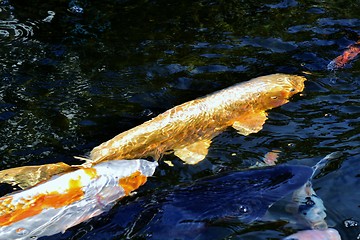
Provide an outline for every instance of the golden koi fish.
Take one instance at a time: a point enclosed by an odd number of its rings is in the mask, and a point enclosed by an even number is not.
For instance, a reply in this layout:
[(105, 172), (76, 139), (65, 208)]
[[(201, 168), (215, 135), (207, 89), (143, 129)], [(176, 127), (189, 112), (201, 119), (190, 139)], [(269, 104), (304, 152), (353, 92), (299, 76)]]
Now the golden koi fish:
[(188, 164), (195, 164), (202, 160), (206, 157), (212, 139), (230, 126), (236, 129), (241, 135), (246, 135), (260, 131), (268, 116), (265, 111), (287, 103), (289, 98), (304, 89), (305, 78), (301, 76), (282, 74), (274, 74), (256, 78), (246, 82), (240, 83), (225, 89), (195, 100), (184, 103), (171, 109), (140, 125), (122, 133), (96, 147), (91, 151), (88, 163), (95, 164), (106, 160), (129, 159), (150, 156), (157, 160), (164, 154), (173, 151), (175, 155)]
[[(198, 99), (190, 101), (175, 107), (142, 124), (118, 135), (112, 139), (94, 148), (91, 152), (90, 157), (84, 165), (88, 167), (103, 161), (110, 160), (135, 159), (150, 156), (157, 160), (164, 154), (172, 152), (188, 164), (195, 164), (202, 160), (206, 157), (212, 139), (230, 126), (236, 129), (241, 135), (246, 135), (260, 131), (268, 116), (265, 111), (282, 105), (288, 102), (290, 97), (304, 89), (305, 78), (301, 76), (282, 74), (274, 74), (256, 78), (233, 86)], [(64, 163), (57, 163), (38, 166), (27, 166), (0, 171), (0, 182), (10, 183), (14, 185), (18, 184), (23, 189), (50, 178), (52, 175), (73, 170), (75, 166), (70, 166)]]
[(98, 164), (90, 168), (81, 168), (77, 170), (60, 175), (55, 176), (49, 180), (26, 190), (20, 191), (0, 198), (0, 233), (1, 239), (36, 239), (42, 236), (48, 236), (59, 233), (88, 219), (98, 215), (107, 210), (114, 205), (118, 199), (128, 195), (134, 190), (138, 188), (146, 182), (148, 176), (152, 176), (158, 163), (144, 160), (138, 159), (135, 160), (109, 161)]

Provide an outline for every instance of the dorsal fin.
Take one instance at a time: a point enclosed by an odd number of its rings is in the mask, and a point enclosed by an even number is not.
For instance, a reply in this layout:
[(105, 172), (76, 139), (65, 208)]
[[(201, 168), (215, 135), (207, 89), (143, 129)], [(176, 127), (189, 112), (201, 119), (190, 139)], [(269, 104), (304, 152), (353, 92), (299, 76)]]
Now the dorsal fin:
[(246, 114), (244, 115), (233, 123), (232, 127), (237, 130), (239, 134), (247, 136), (248, 135), (252, 133), (256, 133), (260, 131), (262, 128), (264, 124), (267, 119), (267, 113), (264, 111), (258, 111), (260, 112), (255, 112)]
[(211, 143), (211, 140), (205, 139), (204, 140), (198, 141), (182, 148), (178, 149), (174, 149), (174, 154), (186, 163), (189, 164), (196, 164), (204, 159), (208, 153), (208, 149)]

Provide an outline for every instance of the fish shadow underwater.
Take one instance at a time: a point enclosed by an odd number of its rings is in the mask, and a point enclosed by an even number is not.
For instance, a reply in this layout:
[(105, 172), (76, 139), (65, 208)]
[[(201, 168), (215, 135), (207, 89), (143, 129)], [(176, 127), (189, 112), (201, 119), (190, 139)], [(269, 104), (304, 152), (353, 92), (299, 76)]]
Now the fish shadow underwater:
[(311, 167), (290, 165), (278, 165), (278, 166), (224, 173), (211, 177), (202, 178), (190, 184), (176, 186), (174, 189), (156, 189), (146, 195), (136, 197), (127, 202), (121, 202), (108, 214), (97, 219), (94, 224), (84, 223), (68, 231), (64, 234), (57, 234), (50, 239), (173, 239), (222, 239), (231, 233), (224, 231), (224, 226), (231, 225), (241, 226), (261, 219), (273, 204), (285, 196), (290, 194), (295, 190), (303, 186), (309, 179), (314, 171)]

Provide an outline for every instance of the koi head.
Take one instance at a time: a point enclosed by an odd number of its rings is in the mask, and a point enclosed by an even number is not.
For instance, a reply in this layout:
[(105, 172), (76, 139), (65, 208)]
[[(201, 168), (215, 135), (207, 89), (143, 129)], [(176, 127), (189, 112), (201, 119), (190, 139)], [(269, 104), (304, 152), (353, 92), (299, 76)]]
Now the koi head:
[[(109, 188), (116, 187), (121, 187), (122, 191), (125, 196), (129, 195), (131, 192), (137, 189), (146, 182), (148, 176), (152, 176), (157, 166), (157, 162), (152, 162), (140, 159), (135, 160), (124, 160), (106, 161), (97, 165), (94, 167), (99, 175), (107, 179), (108, 183), (101, 189), (100, 194), (104, 202), (112, 202), (113, 196), (114, 191), (108, 191), (103, 189)], [(114, 199), (117, 199), (117, 193)]]
[(309, 181), (300, 188), (294, 191), (292, 199), (294, 202), (287, 207), (288, 211), (293, 213), (300, 217), (304, 222), (307, 225), (313, 229), (317, 229), (322, 230), (327, 229), (327, 224), (325, 220), (326, 215), (325, 210), (326, 210), (322, 200), (318, 197), (313, 189), (310, 181)]
[(304, 87), (304, 82), (306, 78), (302, 76), (285, 74), (274, 74), (266, 76), (261, 77), (259, 78), (264, 78), (266, 89), (261, 99), (261, 101), (265, 109), (269, 109), (277, 107), (282, 105), (288, 102), (291, 97), (296, 94), (303, 91)]

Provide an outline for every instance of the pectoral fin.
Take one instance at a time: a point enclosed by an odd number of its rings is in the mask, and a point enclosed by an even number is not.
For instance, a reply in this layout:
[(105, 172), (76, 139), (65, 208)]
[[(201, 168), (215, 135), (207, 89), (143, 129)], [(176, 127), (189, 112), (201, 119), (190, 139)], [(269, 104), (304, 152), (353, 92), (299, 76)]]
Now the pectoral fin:
[(53, 164), (46, 164), (38, 166), (26, 166), (8, 169), (0, 171), (0, 183), (7, 183), (13, 185), (18, 185), (20, 188), (25, 189), (33, 186), (37, 184), (42, 181), (48, 180), (53, 176), (62, 173), (70, 171), (75, 168), (62, 162)]
[(180, 149), (174, 149), (174, 154), (186, 163), (189, 164), (196, 164), (201, 161), (205, 158), (208, 152), (208, 149), (211, 143), (211, 140), (205, 140), (199, 141)]
[(256, 133), (261, 130), (267, 118), (267, 115), (265, 111), (260, 111), (262, 112), (258, 112), (245, 115), (238, 119), (233, 123), (232, 127), (237, 130), (239, 134), (247, 136), (248, 135), (252, 133)]

